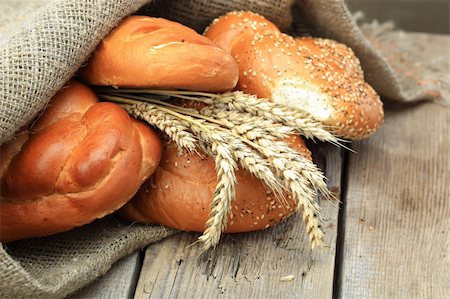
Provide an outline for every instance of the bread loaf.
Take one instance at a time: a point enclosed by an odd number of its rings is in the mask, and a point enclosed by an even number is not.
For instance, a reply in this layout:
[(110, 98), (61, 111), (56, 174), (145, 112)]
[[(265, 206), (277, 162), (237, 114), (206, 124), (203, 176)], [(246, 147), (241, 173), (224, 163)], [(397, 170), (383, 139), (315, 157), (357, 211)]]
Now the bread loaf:
[(74, 227), (80, 226), (111, 213), (125, 204), (136, 192), (144, 181), (154, 172), (160, 161), (162, 146), (158, 136), (147, 126), (133, 119), (119, 106), (112, 103), (98, 103), (95, 95), (87, 86), (72, 80), (68, 86), (64, 87), (52, 100), (44, 113), (32, 127), (22, 133), (11, 143), (2, 145), (0, 167), (0, 242), (6, 242), (31, 237), (44, 236), (68, 230)]
[(290, 107), (304, 110), (329, 127), (336, 134), (347, 139), (359, 139), (367, 137), (375, 132), (381, 124), (384, 116), (382, 103), (373, 88), (364, 81), (363, 73), (358, 60), (351, 49), (334, 41), (315, 38), (304, 38), (296, 39), (279, 31), (268, 21), (260, 20), (264, 17), (246, 13), (233, 13), (215, 20), (205, 32), (206, 36), (225, 49), (229, 51), (238, 64), (240, 72), (239, 81), (236, 89), (262, 97), (269, 98), (273, 101)]
[[(186, 231), (203, 232), (209, 216), (210, 206), (217, 181), (214, 161), (209, 157), (191, 153), (179, 154), (176, 145), (172, 143), (167, 143), (164, 149), (160, 165), (153, 176), (144, 184), (134, 198), (121, 209), (119, 213), (123, 218), (133, 221), (144, 223), (155, 223)], [(295, 202), (288, 196), (284, 200), (270, 192), (264, 184), (245, 170), (239, 169), (236, 173), (237, 182), (236, 189), (236, 197), (232, 204), (232, 210), (225, 233), (245, 232), (263, 229), (274, 225), (291, 215), (296, 207)], [(291, 147), (310, 159), (310, 154), (302, 139), (297, 136), (292, 136), (288, 141)]]
[(238, 68), (230, 54), (214, 44), (207, 38), (197, 33), (193, 30), (181, 24), (160, 18), (155, 18), (143, 16), (132, 16), (123, 20), (113, 32), (103, 40), (95, 51), (87, 66), (81, 70), (80, 75), (86, 82), (95, 85), (111, 85), (117, 87), (128, 87), (170, 89), (180, 89), (215, 92), (229, 91), (235, 87), (238, 79)]

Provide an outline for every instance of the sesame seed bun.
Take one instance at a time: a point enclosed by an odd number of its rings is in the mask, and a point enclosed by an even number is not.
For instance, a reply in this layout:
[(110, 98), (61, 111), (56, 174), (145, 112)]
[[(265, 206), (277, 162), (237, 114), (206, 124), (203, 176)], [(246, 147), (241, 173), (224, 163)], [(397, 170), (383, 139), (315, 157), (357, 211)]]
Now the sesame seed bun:
[[(229, 50), (231, 54), (238, 64), (240, 73), (239, 80), (236, 89), (262, 97), (269, 98), (273, 101), (291, 107), (305, 110), (318, 120), (329, 126), (335, 134), (348, 139), (361, 139), (373, 134), (382, 123), (384, 114), (381, 100), (372, 87), (364, 81), (363, 73), (358, 60), (353, 51), (344, 45), (331, 40), (312, 38), (302, 38), (296, 39), (277, 30), (269, 30), (240, 25), (238, 27), (243, 28), (238, 35), (232, 29), (229, 34), (232, 38), (226, 35), (232, 25), (229, 21), (225, 22), (220, 18), (210, 26), (205, 35), (216, 43)], [(236, 24), (251, 22), (249, 15), (244, 18), (234, 18)], [(258, 21), (263, 17), (259, 16)]]
[(233, 47), (233, 43), (238, 41), (238, 37), (242, 34), (244, 34), (250, 31), (254, 33), (258, 32), (263, 33), (267, 31), (272, 32), (277, 32), (281, 33), (277, 26), (261, 15), (248, 11), (232, 11), (214, 20), (205, 30), (204, 35), (213, 40), (219, 46), (230, 52)]
[[(214, 161), (208, 157), (203, 157), (197, 154), (179, 154), (176, 145), (170, 143), (165, 146), (160, 165), (153, 176), (144, 184), (134, 198), (118, 212), (124, 219), (145, 223), (155, 223), (186, 231), (203, 232), (210, 212), (210, 206), (217, 181)], [(224, 232), (229, 233), (245, 232), (264, 229), (273, 225), (288, 217), (294, 212), (296, 205), (290, 198), (286, 197), (287, 201), (283, 201), (272, 194), (262, 182), (245, 170), (239, 169), (236, 173), (237, 180), (236, 197), (232, 204), (232, 210), (228, 220), (228, 226)], [(310, 154), (301, 138), (293, 135), (288, 141), (291, 147), (310, 159)]]
[(236, 64), (229, 53), (214, 44), (207, 38), (197, 33), (193, 30), (181, 24), (164, 19), (141, 16), (132, 16), (123, 20), (99, 45), (85, 68), (80, 71), (81, 78), (92, 85), (109, 85), (117, 87), (128, 87), (170, 89), (182, 89), (199, 91), (218, 92), (228, 91), (234, 88), (238, 79), (238, 69)]

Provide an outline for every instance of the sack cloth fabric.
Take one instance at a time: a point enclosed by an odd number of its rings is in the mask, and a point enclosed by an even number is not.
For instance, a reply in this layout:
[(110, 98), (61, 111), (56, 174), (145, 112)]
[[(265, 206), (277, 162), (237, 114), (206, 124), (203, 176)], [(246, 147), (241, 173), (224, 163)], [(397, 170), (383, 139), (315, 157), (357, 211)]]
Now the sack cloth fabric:
[[(410, 34), (394, 31), (389, 26), (372, 24), (359, 27), (342, 0), (228, 0), (82, 0), (22, 1), (0, 1), (0, 144), (11, 139), (17, 131), (38, 116), (53, 95), (73, 76), (102, 38), (124, 17), (135, 12), (172, 19), (192, 27), (201, 32), (213, 18), (232, 10), (251, 10), (262, 14), (286, 31), (301, 33), (308, 31), (317, 36), (335, 39), (352, 47), (361, 61), (367, 81), (385, 98), (401, 101), (434, 100), (443, 102), (449, 99), (449, 64), (448, 57), (450, 41), (449, 36)], [(132, 252), (175, 232), (158, 226), (124, 224), (111, 216), (77, 229), (49, 237), (26, 240), (0, 245), (0, 298), (59, 298), (70, 294), (106, 272), (114, 262)]]

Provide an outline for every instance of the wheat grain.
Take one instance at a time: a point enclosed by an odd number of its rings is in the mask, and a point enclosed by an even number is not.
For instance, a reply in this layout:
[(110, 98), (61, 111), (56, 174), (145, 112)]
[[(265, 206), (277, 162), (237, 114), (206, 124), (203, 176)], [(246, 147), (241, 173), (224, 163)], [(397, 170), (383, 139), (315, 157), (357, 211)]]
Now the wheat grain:
[(298, 109), (291, 109), (285, 106), (271, 102), (266, 99), (262, 99), (236, 91), (223, 94), (214, 98), (214, 103), (213, 105), (219, 108), (225, 108), (230, 110), (246, 112), (253, 115), (257, 115), (292, 128), (297, 132), (308, 138), (316, 138), (322, 141), (326, 141), (335, 144), (339, 144), (339, 139), (326, 130), (324, 125), (320, 122), (311, 117), (308, 113)]
[(300, 109), (295, 109), (287, 107), (281, 104), (274, 103), (267, 99), (261, 98), (238, 91), (228, 92), (221, 94), (215, 94), (202, 92), (184, 91), (155, 90), (137, 89), (118, 89), (113, 91), (115, 93), (146, 93), (171, 96), (183, 99), (198, 101), (212, 105), (218, 108), (223, 108), (234, 111), (248, 112), (253, 115), (257, 115), (292, 128), (298, 133), (307, 138), (316, 138), (320, 140), (332, 143), (336, 145), (343, 145), (339, 142), (343, 141), (330, 133), (334, 129), (331, 127), (327, 127), (320, 122), (316, 120), (308, 113)]
[(326, 179), (321, 170), (319, 170), (315, 164), (288, 146), (286, 142), (278, 140), (275, 141), (267, 138), (260, 138), (255, 141), (261, 146), (264, 155), (271, 157), (277, 160), (273, 164), (279, 163), (285, 167), (289, 166), (299, 172), (301, 176), (308, 180), (316, 190), (326, 198), (331, 200), (334, 199), (334, 195), (329, 190), (325, 181)]
[(274, 120), (265, 119), (259, 116), (251, 115), (250, 113), (235, 111), (231, 111), (224, 108), (220, 108), (213, 106), (209, 106), (200, 110), (200, 114), (208, 116), (212, 116), (224, 122), (227, 127), (238, 135), (242, 135), (251, 140), (265, 136), (274, 139), (283, 139), (294, 133), (294, 129), (292, 128), (273, 121)]
[(196, 138), (189, 130), (189, 124), (185, 121), (163, 112), (155, 105), (147, 103), (138, 103), (140, 104), (128, 105), (123, 105), (123, 108), (134, 117), (144, 120), (167, 134), (179, 147), (184, 148), (191, 152), (195, 151), (197, 142)]
[(286, 188), (292, 195), (293, 200), (297, 203), (297, 209), (302, 210), (303, 220), (306, 226), (308, 235), (312, 246), (317, 246), (322, 244), (323, 232), (321, 229), (320, 208), (316, 201), (317, 193), (311, 189), (311, 185), (321, 186), (325, 183), (321, 179), (321, 172), (310, 167), (311, 162), (293, 150), (284, 142), (276, 141), (261, 138), (256, 140), (263, 150), (263, 154), (270, 158), (273, 169), (282, 180)]
[(207, 130), (203, 129), (194, 122), (192, 122), (190, 128), (198, 137), (200, 141), (200, 148), (214, 159), (217, 173), (217, 183), (211, 204), (211, 209), (209, 218), (206, 223), (206, 228), (203, 234), (199, 239), (203, 245), (203, 250), (206, 250), (217, 245), (219, 241), (222, 232), (226, 227), (229, 213), (231, 212), (231, 203), (235, 196), (235, 188), (236, 182), (235, 171), (237, 166), (230, 147), (225, 141), (218, 131), (214, 130), (217, 125), (211, 124), (204, 124)]

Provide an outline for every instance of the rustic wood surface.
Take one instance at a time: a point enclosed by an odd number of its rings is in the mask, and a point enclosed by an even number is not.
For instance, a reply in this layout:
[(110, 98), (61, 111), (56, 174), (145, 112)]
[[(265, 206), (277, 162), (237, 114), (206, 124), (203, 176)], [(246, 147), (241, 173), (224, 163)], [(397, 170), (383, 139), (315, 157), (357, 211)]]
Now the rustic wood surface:
[[(322, 201), (323, 213), (326, 220), (325, 225), (329, 247), (311, 252), (304, 230), (304, 225), (299, 217), (294, 217), (271, 229), (254, 233), (230, 235), (224, 236), (216, 249), (201, 256), (199, 246), (191, 244), (197, 239), (195, 235), (186, 233), (174, 236), (148, 248), (146, 252), (142, 269), (136, 289), (135, 298), (227, 298), (332, 298), (336, 232), (338, 209), (336, 202)], [(342, 162), (339, 149), (325, 145), (319, 152), (319, 163), (325, 166), (330, 188), (339, 194)], [(279, 279), (289, 275), (295, 276), (292, 281), (284, 282)]]
[(342, 268), (340, 272), (339, 294), (341, 298), (450, 298), (450, 155), (450, 108), (428, 103), (424, 104), (387, 106), (385, 124), (377, 134), (368, 140), (354, 143), (354, 149), (359, 153), (351, 155), (349, 162), (347, 191), (344, 208), (344, 225), (339, 237), (344, 237), (342, 256), (339, 262)]

